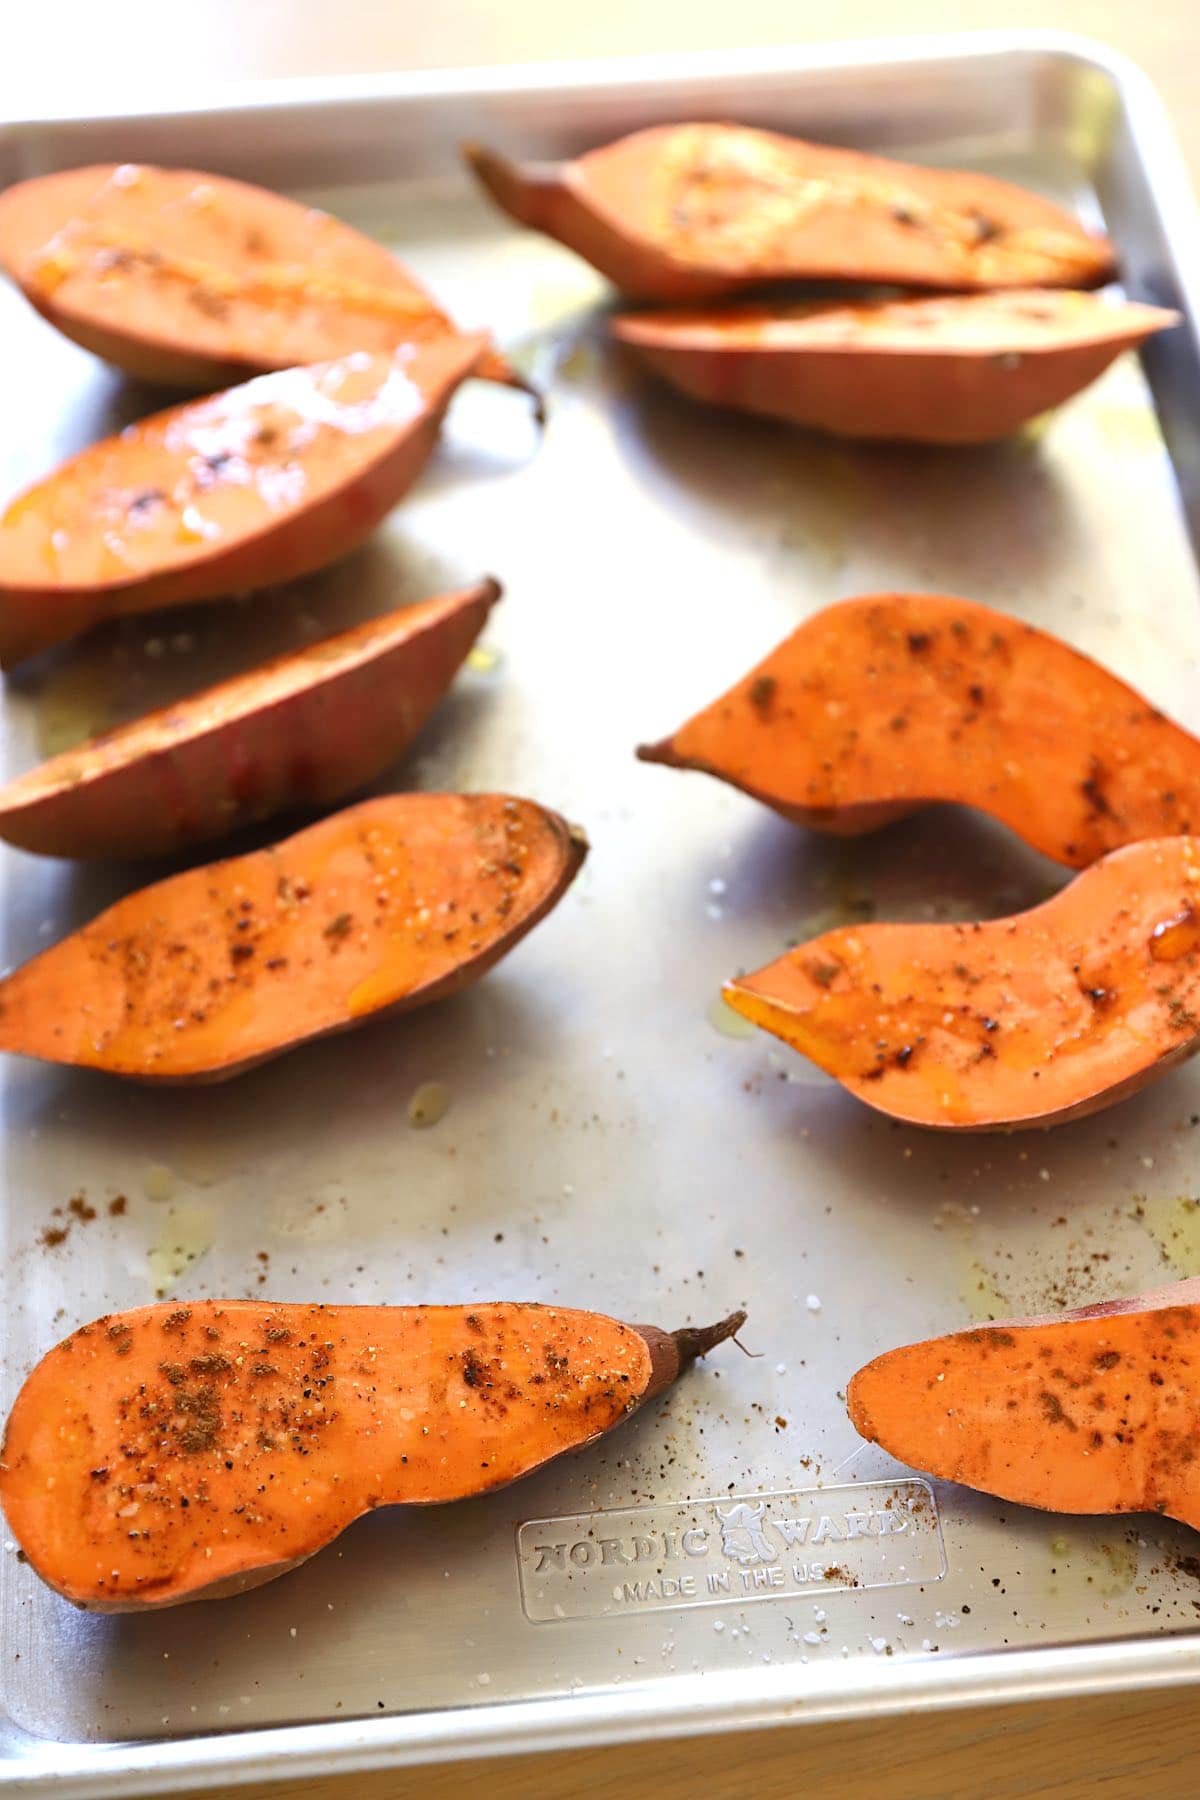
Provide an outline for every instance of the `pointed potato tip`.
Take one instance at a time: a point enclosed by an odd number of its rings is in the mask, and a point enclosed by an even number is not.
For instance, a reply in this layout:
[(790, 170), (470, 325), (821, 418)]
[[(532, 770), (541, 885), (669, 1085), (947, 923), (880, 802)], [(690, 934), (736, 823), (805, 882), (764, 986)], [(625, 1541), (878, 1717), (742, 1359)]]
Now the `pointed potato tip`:
[(735, 1337), (747, 1320), (748, 1315), (745, 1309), (738, 1309), (724, 1319), (708, 1327), (682, 1327), (671, 1333), (676, 1345), (681, 1368), (702, 1357), (722, 1342)]
[(528, 378), (515, 368), (501, 352), (493, 348), (487, 354), (476, 372), (480, 378), (524, 394), (531, 400), (534, 419), (538, 427), (544, 427), (546, 420), (546, 401), (542, 391)]
[(1141, 308), (1143, 319), (1142, 337), (1150, 337), (1160, 332), (1176, 328), (1183, 323), (1183, 315), (1174, 308), (1158, 307), (1145, 302)]
[(507, 372), (503, 379), (503, 383), (515, 391), (522, 393), (532, 402), (532, 414), (535, 425), (540, 431), (545, 428), (548, 416), (546, 395), (534, 382), (506, 363)]
[(566, 821), (567, 837), (577, 853), (577, 860), (576, 867), (580, 866), (589, 854), (591, 847), (585, 828), (575, 822)]
[(635, 753), (636, 758), (644, 762), (674, 766), (678, 766), (678, 759), (674, 750), (674, 743), (671, 736), (655, 742), (636, 745)]
[(756, 1023), (749, 1004), (749, 997), (754, 991), (752, 985), (754, 975), (745, 975), (730, 980), (722, 984), (721, 996), (725, 1003), (740, 1014)]
[(667, 1331), (652, 1325), (636, 1325), (632, 1327), (643, 1339), (650, 1353), (650, 1369), (647, 1384), (639, 1400), (639, 1405), (653, 1398), (671, 1385), (697, 1358), (705, 1355), (724, 1340), (734, 1337), (747, 1318), (745, 1310), (739, 1310), (715, 1324), (705, 1327), (684, 1327), (674, 1331)]
[(1044, 285), (1060, 287), (1076, 287), (1085, 291), (1098, 289), (1119, 278), (1121, 272), (1115, 247), (1109, 238), (1102, 233), (1083, 230), (1082, 235), (1091, 254), (1090, 265), (1080, 267), (1070, 279), (1055, 281), (1051, 279)]
[(476, 140), (468, 139), (460, 143), (460, 154), (469, 169), (501, 204), (507, 207), (513, 190), (520, 186), (520, 173), (518, 164)]
[[(686, 323), (687, 315), (669, 311), (664, 324), (660, 311), (640, 311), (612, 315), (608, 321), (609, 336), (617, 343), (634, 352), (651, 352), (672, 347), (675, 337), (673, 329), (682, 319)], [(708, 315), (698, 314), (698, 318), (702, 319)]]
[(1124, 319), (1129, 343), (1136, 345), (1157, 334), (1174, 328), (1183, 322), (1182, 316), (1177, 310), (1152, 303), (1134, 300), (1116, 304), (1111, 309), (1115, 317), (1114, 322)]
[(517, 222), (534, 229), (543, 229), (546, 204), (560, 188), (560, 179), (553, 164), (523, 165), (472, 139), (460, 144), (460, 152), (466, 164), (495, 202)]

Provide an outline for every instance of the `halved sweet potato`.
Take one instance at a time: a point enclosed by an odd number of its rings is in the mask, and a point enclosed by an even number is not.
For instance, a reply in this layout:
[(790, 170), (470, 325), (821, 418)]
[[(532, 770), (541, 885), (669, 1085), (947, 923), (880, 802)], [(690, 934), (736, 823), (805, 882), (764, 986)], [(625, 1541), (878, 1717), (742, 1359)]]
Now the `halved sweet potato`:
[(1012, 184), (981, 174), (921, 167), (733, 124), (693, 122), (645, 129), (564, 165), (521, 166), (478, 144), (464, 146), (466, 160), (495, 200), (514, 218), (565, 243), (631, 296), (669, 301), (714, 297), (766, 282), (821, 278), (944, 289), (1099, 285), (1113, 274), (1113, 252), (1105, 239), (1089, 235), (1065, 209)]
[(224, 1080), (290, 1048), (385, 1013), (406, 1011), (469, 986), (512, 948), (562, 897), (587, 853), (584, 834), (535, 802), (503, 796), (411, 793), (364, 801), (270, 848), (181, 873), (128, 896), (0, 981), (0, 1050), (158, 1083)]
[(1121, 351), (1178, 322), (1178, 315), (1162, 308), (1109, 302), (1089, 292), (1031, 289), (894, 300), (812, 302), (774, 307), (759, 305), (707, 312), (621, 314), (612, 321), (612, 332), (673, 386), (704, 402), (779, 418), (851, 438), (954, 444), (984, 443), (1015, 431), (1035, 415), (1063, 402), (1098, 377)]
[(327, 805), (367, 783), (401, 756), (447, 688), (501, 592), (490, 579), (472, 589), (397, 610), (307, 646), (69, 750), (0, 787), (0, 838), (40, 854), (78, 858), (155, 856), (210, 839), (289, 807)]
[(1046, 902), (1017, 916), (974, 923), (881, 923), (833, 929), (725, 986), (725, 999), (737, 1012), (790, 1044), (876, 1110), (913, 1123), (944, 1129), (989, 1130), (1048, 1125), (1100, 1110), (1145, 1085), (1200, 1049), (1200, 838), (1178, 837), (1131, 844), (1099, 860)]
[(484, 338), (442, 337), (389, 355), (358, 352), (332, 362), (266, 375), (217, 395), (159, 413), (83, 451), (12, 502), (0, 518), (0, 666), (6, 667), (111, 617), (229, 595), (303, 576), (341, 557), (366, 537), (409, 488), (432, 451), (446, 407), (460, 383), (478, 371), (487, 346)]
[(0, 1455), (0, 1499), (11, 1531), (42, 1580), (81, 1608), (107, 1612), (148, 1609), (238, 1593), (285, 1573), (331, 1541), (361, 1514), (383, 1505), (431, 1505), (482, 1494), (527, 1475), (556, 1456), (591, 1444), (672, 1383), (686, 1367), (740, 1329), (743, 1312), (712, 1326), (670, 1332), (560, 1307), (506, 1302), (465, 1306), (340, 1306), (201, 1300), (182, 1306), (162, 1304), (100, 1318), (53, 1348), (29, 1375), (13, 1406)]
[[(247, 183), (194, 171), (125, 164), (76, 168), (20, 182), (0, 195), (0, 264), (43, 316), (73, 341), (139, 378), (178, 387), (216, 388), (264, 372), (333, 359), (360, 349), (380, 353), (454, 334), (455, 327), (406, 268), (382, 246), (328, 214)], [(479, 374), (509, 383), (517, 380), (496, 352), (486, 353)]]
[(953, 802), (976, 807), (999, 819), (1049, 858), (1080, 868), (1121, 843), (1200, 828), (1200, 743), (1124, 683), (1060, 640), (994, 609), (949, 596), (878, 594), (837, 603), (813, 615), (730, 690), (662, 742), (638, 748), (640, 759), (709, 773), (736, 786), (798, 824), (843, 836), (870, 831), (928, 803)]
[(848, 1408), (855, 1430), (913, 1468), (1024, 1505), (1075, 1514), (1159, 1513), (1200, 1529), (1200, 1280), (1193, 1278), (1151, 1292), (1052, 1316), (977, 1327), (887, 1352), (856, 1372), (847, 1389)]

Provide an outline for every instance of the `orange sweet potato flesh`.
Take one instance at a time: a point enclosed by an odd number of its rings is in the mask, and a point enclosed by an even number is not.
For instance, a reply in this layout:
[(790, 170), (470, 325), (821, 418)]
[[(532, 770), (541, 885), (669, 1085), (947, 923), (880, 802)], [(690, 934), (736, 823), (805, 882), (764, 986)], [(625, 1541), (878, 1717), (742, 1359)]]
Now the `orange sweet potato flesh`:
[(901, 1120), (939, 1129), (988, 1130), (1049, 1125), (1102, 1109), (1151, 1081), (1200, 1048), (1200, 838), (1180, 837), (1131, 844), (1099, 860), (1048, 901), (1019, 915), (976, 923), (883, 923), (837, 928), (795, 948), (763, 968), (729, 983), (724, 990), (729, 1005), (812, 1060), (868, 1105)]
[(0, 517), (0, 665), (7, 667), (111, 617), (222, 597), (306, 575), (345, 555), (369, 534), (413, 483), (432, 451), (446, 407), (458, 386), (478, 370), (487, 345), (483, 338), (443, 337), (390, 354), (357, 352), (335, 361), (266, 375), (208, 398), (159, 413), (83, 451), (12, 502)]
[(501, 589), (490, 579), (471, 589), (399, 609), (302, 648), (60, 754), (0, 788), (0, 837), (34, 853), (74, 858), (159, 856), (223, 835), (243, 824), (288, 808), (325, 806), (362, 787), (398, 759), (429, 716), (482, 628)]
[(556, 904), (580, 867), (587, 848), (582, 833), (532, 801), (503, 796), (410, 793), (364, 801), (269, 848), (178, 874), (122, 899), (84, 927), (0, 980), (0, 1050), (158, 1083), (224, 1080), (303, 1042), (354, 1026), (381, 1013), (404, 1011), (456, 992), (479, 978)]
[[(380, 353), (454, 334), (456, 329), (406, 268), (380, 245), (334, 217), (253, 185), (192, 170), (109, 164), (77, 168), (24, 181), (0, 194), (0, 264), (42, 315), (65, 335), (134, 376), (176, 387), (216, 388), (258, 373), (333, 359), (360, 349)], [(517, 381), (501, 358), (489, 350), (480, 372), (493, 380)]]
[(620, 315), (611, 323), (614, 335), (671, 384), (701, 402), (757, 413), (851, 438), (950, 445), (981, 443), (1001, 438), (1093, 382), (1123, 350), (1178, 322), (1178, 314), (1152, 306), (1114, 303), (1087, 292), (1030, 288), (1007, 292), (851, 302), (843, 301)]
[(1109, 279), (1115, 266), (1108, 242), (1089, 234), (1063, 208), (1018, 187), (982, 174), (925, 168), (728, 123), (694, 122), (645, 129), (565, 165), (521, 166), (480, 145), (464, 146), (467, 161), (496, 201), (519, 222), (545, 232), (578, 252), (627, 295), (662, 302), (723, 296), (762, 283), (801, 279), (835, 279), (921, 288), (965, 290), (1038, 286), (1092, 287)]
[(866, 832), (931, 802), (955, 802), (989, 812), (1049, 858), (1079, 868), (1122, 843), (1200, 829), (1200, 743), (1104, 668), (1038, 628), (973, 602), (946, 596), (878, 593), (835, 604), (813, 615), (732, 688), (664, 741), (639, 748), (641, 759), (714, 774), (804, 826), (844, 836)]
[(1200, 1464), (1195, 1453), (1200, 1430), (1200, 1280), (1190, 1279), (1138, 1296), (1044, 1318), (977, 1327), (884, 1353), (853, 1375), (846, 1397), (855, 1430), (912, 1467), (1014, 1502), (1055, 1512), (1100, 1515), (1154, 1512), (1200, 1528)]
[(98, 1319), (53, 1348), (29, 1375), (13, 1406), (0, 1455), (0, 1497), (10, 1530), (43, 1580), (81, 1608), (110, 1612), (149, 1609), (240, 1592), (284, 1573), (327, 1544), (361, 1514), (383, 1505), (431, 1505), (478, 1495), (515, 1481), (562, 1453), (592, 1444), (675, 1380), (685, 1367), (738, 1330), (746, 1315), (672, 1333), (568, 1308), (504, 1302), (466, 1306), (338, 1306), (202, 1300), (183, 1306), (161, 1304)]

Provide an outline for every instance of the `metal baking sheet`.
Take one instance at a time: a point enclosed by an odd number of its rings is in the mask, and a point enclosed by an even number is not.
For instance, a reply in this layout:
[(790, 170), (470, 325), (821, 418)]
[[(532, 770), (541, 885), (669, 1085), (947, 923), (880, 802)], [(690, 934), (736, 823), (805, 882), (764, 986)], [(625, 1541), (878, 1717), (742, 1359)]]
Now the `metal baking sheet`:
[[(945, 1140), (876, 1118), (763, 1036), (732, 1036), (716, 1002), (722, 978), (841, 918), (975, 916), (1029, 904), (1063, 879), (997, 827), (946, 809), (851, 843), (805, 835), (716, 783), (636, 764), (632, 745), (672, 728), (816, 606), (877, 587), (961, 591), (1066, 636), (1200, 729), (1196, 285), (1192, 201), (1155, 101), (1138, 75), (1073, 40), (1008, 38), (276, 87), (181, 112), (11, 123), (0, 128), (0, 182), (90, 159), (156, 160), (241, 174), (323, 203), (397, 247), (463, 322), (489, 324), (552, 401), (540, 439), (519, 396), (480, 388), (457, 399), (441, 450), (411, 498), (365, 550), (317, 581), (243, 604), (130, 623), (5, 683), (2, 725), (6, 768), (339, 622), (495, 570), (508, 589), (483, 645), (396, 781), (529, 791), (587, 825), (594, 854), (561, 908), (484, 984), (441, 1007), (311, 1048), (221, 1088), (150, 1092), (13, 1061), (2, 1069), (4, 1403), (38, 1353), (86, 1317), (172, 1292), (378, 1302), (536, 1296), (674, 1324), (748, 1306), (747, 1359), (730, 1346), (602, 1447), (497, 1496), (437, 1512), (376, 1514), (294, 1575), (240, 1599), (143, 1618), (82, 1617), (39, 1586), (8, 1543), (0, 1556), (1, 1786), (112, 1796), (292, 1773), (935, 1704), (1193, 1679), (1200, 1675), (1200, 1585), (1195, 1538), (1156, 1519), (1062, 1520), (924, 1483), (854, 1438), (840, 1396), (849, 1372), (880, 1347), (1001, 1312), (1047, 1310), (1200, 1270), (1200, 1065), (1101, 1116), (1042, 1135)], [(635, 376), (604, 344), (604, 286), (569, 253), (506, 224), (456, 170), (454, 142), (474, 134), (528, 155), (566, 155), (641, 124), (718, 115), (1012, 176), (1069, 202), (1117, 236), (1131, 293), (1182, 309), (1189, 322), (1016, 441), (971, 453), (847, 447), (760, 422), (704, 414)], [(58, 338), (4, 290), (3, 494), (155, 400)], [(6, 851), (0, 861), (3, 961), (23, 959), (140, 879), (129, 867), (79, 871)], [(411, 1128), (408, 1100), (429, 1079), (446, 1083), (452, 1104), (434, 1129)]]

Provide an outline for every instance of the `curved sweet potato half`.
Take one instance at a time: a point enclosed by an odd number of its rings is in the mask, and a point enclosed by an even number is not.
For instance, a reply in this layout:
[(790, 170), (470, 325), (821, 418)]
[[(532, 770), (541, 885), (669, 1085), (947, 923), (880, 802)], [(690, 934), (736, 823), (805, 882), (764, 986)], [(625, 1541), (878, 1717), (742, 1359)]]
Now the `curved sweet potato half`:
[(949, 445), (988, 442), (1015, 431), (1036, 415), (1062, 403), (1097, 378), (1123, 350), (1178, 322), (1178, 314), (1156, 307), (1107, 301), (1094, 294), (1059, 288), (890, 300), (813, 302), (776, 307), (757, 305), (707, 312), (659, 312), (619, 315), (612, 321), (612, 333), (674, 387), (703, 402), (773, 417), (846, 437)]
[(724, 695), (660, 743), (639, 747), (641, 759), (704, 772), (731, 783), (796, 823), (842, 836), (870, 831), (928, 803), (951, 802), (975, 807), (999, 819), (1047, 857), (1080, 868), (1122, 843), (1200, 829), (1200, 742), (1096, 663), (1046, 632), (982, 605), (949, 596), (880, 594), (840, 602), (814, 614)]
[(559, 900), (581, 865), (587, 846), (582, 833), (532, 801), (503, 796), (409, 793), (365, 801), (264, 850), (186, 871), (134, 893), (0, 981), (0, 1050), (148, 1081), (185, 1082), (223, 1080), (295, 1046), (385, 1013), (405, 1011), (468, 987), (513, 947)]
[(241, 1592), (289, 1571), (376, 1506), (440, 1504), (489, 1492), (601, 1437), (675, 1380), (689, 1364), (738, 1331), (746, 1315), (672, 1333), (577, 1310), (513, 1302), (456, 1306), (337, 1306), (208, 1300), (111, 1314), (76, 1331), (42, 1358), (16, 1397), (0, 1454), (0, 1497), (10, 1529), (43, 1581), (84, 1609), (111, 1612), (154, 1608)]
[(0, 517), (0, 666), (7, 667), (108, 618), (238, 593), (302, 576), (340, 558), (368, 535), (416, 479), (433, 448), (446, 407), (460, 383), (477, 372), (487, 347), (484, 338), (444, 337), (387, 356), (357, 352), (335, 361), (266, 375), (216, 395), (159, 413), (85, 450), (14, 500)]
[(802, 279), (834, 279), (921, 288), (970, 289), (1041, 286), (1091, 287), (1111, 278), (1115, 262), (1107, 240), (1089, 235), (1066, 210), (1017, 186), (980, 174), (921, 167), (733, 124), (694, 122), (644, 129), (568, 164), (521, 166), (478, 144), (463, 146), (467, 162), (499, 205), (521, 223), (542, 231), (575, 250), (629, 296), (670, 302), (715, 297), (762, 283)]
[[(251, 184), (190, 170), (111, 164), (72, 169), (23, 181), (0, 194), (0, 264), (41, 314), (67, 337), (138, 378), (175, 387), (216, 388), (258, 373), (329, 360), (360, 350), (382, 353), (456, 333), (454, 326), (407, 269), (382, 246), (334, 217)], [(490, 351), (479, 371), (488, 378), (516, 382), (502, 358)]]
[(1019, 915), (976, 923), (882, 923), (833, 929), (724, 988), (733, 1009), (790, 1044), (876, 1110), (912, 1123), (944, 1129), (985, 1130), (1046, 1126), (1102, 1109), (1145, 1085), (1200, 1048), (1200, 838), (1180, 837), (1130, 844), (1093, 864), (1051, 899)]
[(0, 788), (0, 838), (36, 853), (73, 858), (158, 856), (228, 833), (242, 824), (291, 807), (327, 805), (363, 786), (398, 759), (446, 690), (501, 592), (490, 579), (469, 590), (399, 609), (297, 650), (62, 753)]
[(1057, 1315), (972, 1328), (884, 1353), (853, 1375), (846, 1397), (854, 1429), (911, 1467), (1018, 1503), (1054, 1512), (1111, 1515), (1152, 1511), (1200, 1528), (1200, 1464), (1195, 1453), (1200, 1430), (1200, 1279), (1190, 1279), (1145, 1294)]

